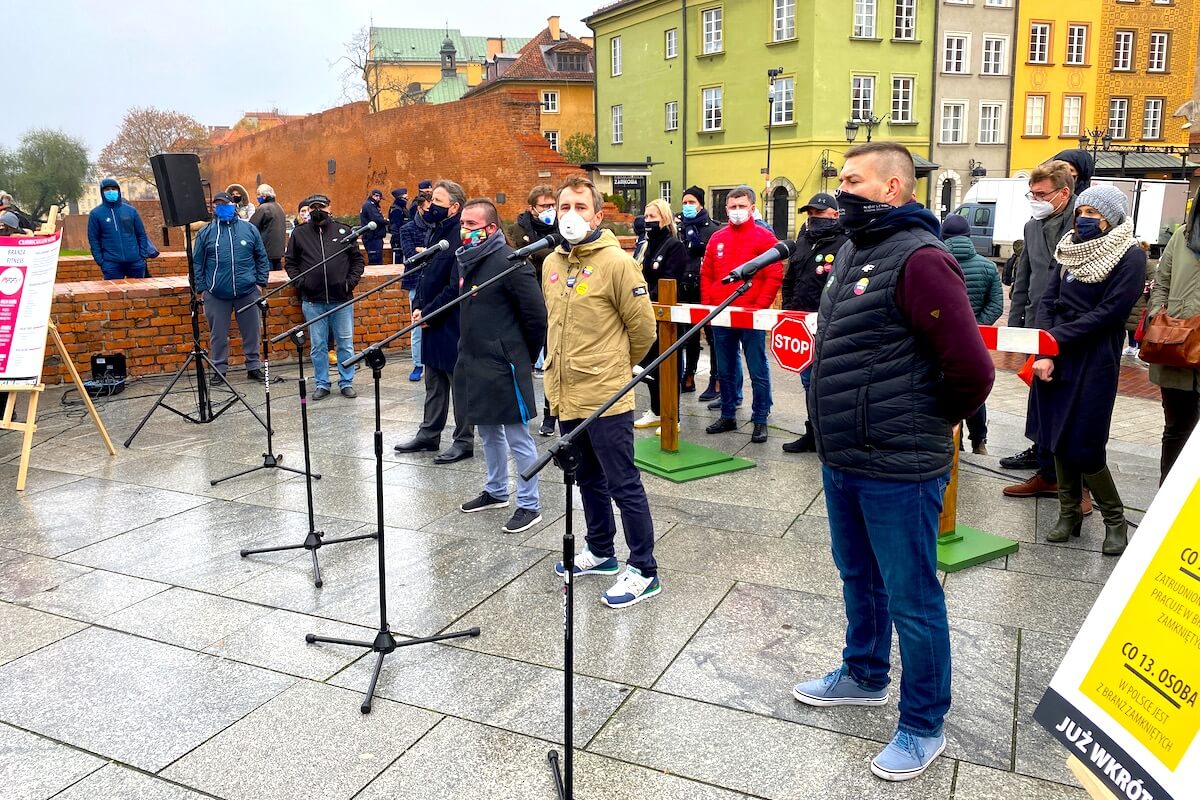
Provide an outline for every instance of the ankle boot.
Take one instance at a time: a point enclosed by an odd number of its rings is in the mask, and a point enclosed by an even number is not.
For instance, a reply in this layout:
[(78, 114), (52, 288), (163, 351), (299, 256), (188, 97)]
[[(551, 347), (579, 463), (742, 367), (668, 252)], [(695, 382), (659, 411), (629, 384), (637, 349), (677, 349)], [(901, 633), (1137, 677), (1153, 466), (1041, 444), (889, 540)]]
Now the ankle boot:
[(1058, 478), (1057, 487), (1057, 494), (1060, 506), (1058, 518), (1055, 525), (1045, 538), (1047, 542), (1060, 543), (1069, 541), (1071, 537), (1080, 537), (1083, 516), (1081, 504), (1082, 498), (1082, 477), (1080, 473), (1071, 469), (1060, 459), (1056, 457), (1054, 461)]
[(782, 445), (782, 451), (789, 453), (803, 453), (816, 451), (815, 440), (810, 420), (805, 422), (805, 433), (796, 440)]
[(1083, 475), (1091, 491), (1095, 506), (1099, 508), (1105, 525), (1105, 536), (1101, 551), (1106, 555), (1121, 555), (1127, 546), (1128, 536), (1128, 527), (1124, 512), (1124, 506), (1109, 469), (1106, 465), (1099, 473)]

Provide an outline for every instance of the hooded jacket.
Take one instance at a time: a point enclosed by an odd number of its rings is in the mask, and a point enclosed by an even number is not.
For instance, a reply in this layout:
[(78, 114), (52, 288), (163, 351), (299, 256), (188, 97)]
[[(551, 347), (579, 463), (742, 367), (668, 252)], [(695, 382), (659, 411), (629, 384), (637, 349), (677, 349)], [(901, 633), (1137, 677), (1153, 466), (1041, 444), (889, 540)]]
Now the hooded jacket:
[(957, 261), (963, 273), (968, 297), (977, 322), (982, 325), (990, 325), (996, 322), (1003, 312), (1003, 292), (999, 275), (994, 263), (978, 254), (972, 241), (969, 236), (953, 236), (945, 240), (944, 244)]
[[(701, 266), (700, 276), (701, 302), (711, 305), (719, 304), (738, 288), (738, 284), (723, 284), (721, 280), (737, 267), (774, 247), (779, 242), (771, 231), (751, 221), (738, 226), (727, 225), (718, 230), (709, 240)], [(764, 309), (772, 306), (781, 287), (783, 276), (783, 263), (778, 261), (761, 269), (755, 276), (750, 290), (739, 299), (738, 307), (749, 309)]]
[(369, 193), (360, 210), (360, 227), (374, 221), (377, 227), (371, 231), (365, 231), (360, 238), (365, 242), (381, 241), (386, 237), (388, 230), (388, 221), (384, 216), (379, 205), (373, 202)]
[(1056, 154), (1052, 160), (1062, 160), (1074, 166), (1077, 173), (1073, 194), (1078, 195), (1088, 188), (1095, 171), (1095, 163), (1093, 157), (1087, 151), (1080, 149), (1067, 149)]
[(263, 241), (257, 229), (247, 221), (236, 218), (227, 222), (214, 219), (199, 232), (195, 241), (193, 253), (197, 291), (208, 293), (219, 299), (232, 300), (243, 297), (258, 287), (264, 287), (268, 284), (270, 266)]
[(258, 229), (262, 237), (269, 259), (274, 260), (283, 258), (285, 251), (286, 228), (287, 224), (284, 211), (274, 198), (267, 198), (254, 212), (248, 221)]
[(119, 183), (111, 178), (105, 178), (100, 183), (102, 202), (89, 213), (88, 236), (92, 256), (98, 265), (140, 263), (155, 250), (149, 241), (142, 221), (136, 209), (125, 201), (121, 195), (115, 203), (103, 199), (104, 190), (114, 188), (120, 191)]
[(356, 243), (347, 249), (343, 240), (349, 232), (346, 227), (331, 218), (324, 226), (318, 227), (311, 222), (302, 224), (295, 228), (287, 246), (285, 268), (290, 278), (294, 278), (340, 250), (346, 251), (326, 262), (324, 266), (308, 273), (299, 284), (298, 291), (304, 301), (322, 303), (341, 303), (350, 299), (364, 272), (363, 253)]
[(236, 189), (244, 200), (237, 205), (237, 217), (245, 221), (250, 221), (257, 207), (249, 201), (251, 196), (243, 185), (234, 183), (226, 187), (225, 191), (232, 194)]

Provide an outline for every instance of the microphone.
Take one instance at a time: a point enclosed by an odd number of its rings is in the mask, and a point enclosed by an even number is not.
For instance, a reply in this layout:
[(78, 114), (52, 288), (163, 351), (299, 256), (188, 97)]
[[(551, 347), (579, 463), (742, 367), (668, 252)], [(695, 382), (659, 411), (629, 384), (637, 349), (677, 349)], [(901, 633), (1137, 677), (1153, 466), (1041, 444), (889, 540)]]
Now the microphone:
[(423, 250), (406, 260), (401, 264), (405, 267), (413, 266), (429, 259), (441, 252), (449, 249), (449, 242), (443, 239)]
[(532, 254), (541, 250), (546, 249), (554, 248), (563, 241), (563, 237), (556, 233), (552, 233), (513, 252), (506, 258), (510, 261), (515, 261), (523, 259)]
[(796, 251), (796, 241), (786, 240), (778, 243), (768, 250), (734, 269), (722, 280), (722, 284), (729, 284), (739, 280), (744, 281), (751, 279), (759, 270), (777, 261), (788, 258)]
[(371, 221), (366, 224), (357, 228), (352, 229), (350, 233), (340, 241), (345, 242), (353, 241), (366, 232), (375, 230), (378, 227), (376, 222)]

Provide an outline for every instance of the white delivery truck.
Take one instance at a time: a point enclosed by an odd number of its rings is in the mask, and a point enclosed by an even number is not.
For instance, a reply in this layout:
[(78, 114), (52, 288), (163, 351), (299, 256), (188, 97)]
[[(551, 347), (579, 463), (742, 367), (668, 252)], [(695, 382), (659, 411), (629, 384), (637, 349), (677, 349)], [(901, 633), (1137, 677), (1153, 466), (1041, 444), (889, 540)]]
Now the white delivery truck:
[(1187, 213), (1188, 181), (1110, 177), (1099, 177), (1092, 180), (1093, 185), (1106, 184), (1116, 186), (1126, 196), (1134, 219), (1134, 237), (1151, 245), (1151, 257), (1158, 257), (1177, 227), (1185, 222)]
[(979, 253), (985, 256), (1008, 256), (1011, 252), (1012, 241), (1022, 238), (1024, 226), (1031, 216), (1031, 208), (1026, 195), (1028, 191), (1028, 180), (1023, 178), (982, 178), (970, 187), (961, 205), (954, 213), (965, 216), (971, 229), (971, 237)]

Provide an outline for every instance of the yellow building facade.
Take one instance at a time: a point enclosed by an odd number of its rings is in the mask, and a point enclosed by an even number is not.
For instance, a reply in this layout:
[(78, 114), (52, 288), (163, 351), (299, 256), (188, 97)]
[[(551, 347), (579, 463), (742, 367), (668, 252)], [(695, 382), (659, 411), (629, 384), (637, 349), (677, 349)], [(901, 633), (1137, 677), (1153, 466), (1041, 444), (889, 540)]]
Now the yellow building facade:
[(1107, 46), (1101, 38), (1102, 13), (1109, 0), (1055, 0), (1051, 2), (1021, 2), (1018, 8), (1012, 120), (1010, 173), (1025, 177), (1036, 166), (1062, 150), (1079, 146), (1079, 137), (1095, 126), (1097, 103), (1097, 85)]

